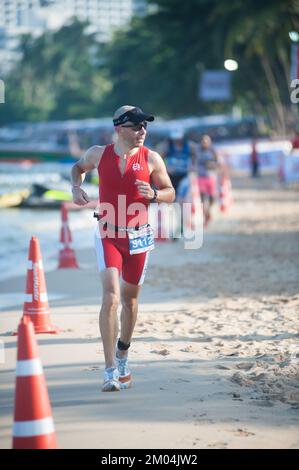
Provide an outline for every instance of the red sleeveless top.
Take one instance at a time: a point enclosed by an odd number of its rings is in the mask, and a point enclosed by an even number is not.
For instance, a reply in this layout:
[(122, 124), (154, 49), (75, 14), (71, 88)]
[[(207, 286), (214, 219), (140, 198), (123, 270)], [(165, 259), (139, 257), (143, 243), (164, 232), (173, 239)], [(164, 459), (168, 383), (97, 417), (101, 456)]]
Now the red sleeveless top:
[[(135, 183), (136, 179), (150, 183), (150, 173), (148, 165), (148, 155), (149, 149), (145, 147), (141, 147), (132, 155), (127, 158), (125, 171), (122, 176), (119, 165), (120, 163), (120, 157), (115, 153), (113, 143), (106, 146), (98, 166), (99, 182), (99, 190), (100, 210), (106, 221), (116, 226), (131, 226), (142, 225), (148, 223), (148, 210), (149, 200), (140, 196)], [(114, 209), (115, 213), (113, 214), (108, 210), (104, 212), (103, 208), (109, 207), (102, 203), (109, 203)], [(134, 208), (133, 203), (139, 203)], [(136, 224), (136, 216), (138, 216), (138, 220)], [(128, 215), (128, 207), (130, 210)]]

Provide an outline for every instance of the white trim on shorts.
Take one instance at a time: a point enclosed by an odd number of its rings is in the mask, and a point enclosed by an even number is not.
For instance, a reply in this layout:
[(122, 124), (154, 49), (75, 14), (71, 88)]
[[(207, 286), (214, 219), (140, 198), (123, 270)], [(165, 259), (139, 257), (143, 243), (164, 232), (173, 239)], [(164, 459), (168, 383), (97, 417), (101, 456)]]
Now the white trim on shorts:
[(104, 255), (104, 251), (102, 241), (98, 224), (97, 225), (95, 232), (95, 247), (97, 262), (99, 272), (100, 272), (106, 269), (105, 259)]
[(144, 282), (145, 276), (147, 269), (149, 257), (150, 251), (148, 251), (147, 250), (145, 259), (142, 273), (138, 283), (138, 285), (142, 285)]

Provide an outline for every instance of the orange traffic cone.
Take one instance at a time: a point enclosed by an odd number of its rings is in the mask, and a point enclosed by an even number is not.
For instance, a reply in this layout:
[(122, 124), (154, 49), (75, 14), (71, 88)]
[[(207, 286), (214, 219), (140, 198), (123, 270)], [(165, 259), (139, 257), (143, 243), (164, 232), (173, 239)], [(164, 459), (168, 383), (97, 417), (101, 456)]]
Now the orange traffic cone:
[(63, 202), (61, 205), (61, 216), (62, 224), (60, 234), (60, 243), (68, 243), (68, 244), (72, 243), (72, 236), (68, 223), (68, 211), (66, 206)]
[(192, 173), (190, 173), (190, 177), (191, 183), (190, 181), (191, 189), (191, 197), (192, 205), (191, 214), (192, 212), (191, 226), (192, 230), (196, 230), (196, 228), (200, 225), (198, 224), (202, 224), (203, 214), (203, 209), (200, 194), (198, 179), (196, 175)]
[(52, 326), (50, 322), (50, 316), (47, 293), (45, 278), (43, 268), (42, 260), (38, 238), (32, 237), (30, 242), (28, 262), (27, 278), (25, 300), (23, 310), (23, 316), (29, 316), (34, 325), (35, 333), (58, 333), (57, 329)]
[(37, 345), (34, 333), (33, 322), (26, 316), (21, 319), (18, 330), (18, 346), (16, 376), (15, 401), (13, 432), (13, 449), (53, 449), (57, 448), (55, 431), (46, 383), (41, 362), (38, 356)]
[(222, 176), (220, 180), (219, 198), (220, 200), (220, 210), (225, 213), (228, 211), (232, 204), (233, 203), (232, 190), (231, 182), (229, 178), (225, 176)]
[(198, 229), (202, 225), (203, 221), (203, 207), (201, 201), (199, 188), (197, 175), (193, 172), (189, 172), (188, 178), (189, 180), (189, 188), (187, 196), (186, 201), (187, 202), (191, 203), (191, 212), (187, 211), (184, 215), (184, 228), (187, 231), (194, 231)]
[(71, 247), (72, 237), (70, 229), (68, 223), (68, 213), (65, 204), (61, 204), (61, 211), (62, 225), (60, 235), (60, 242), (63, 246), (59, 253), (59, 262), (58, 269), (65, 268), (79, 268), (76, 258), (75, 251)]

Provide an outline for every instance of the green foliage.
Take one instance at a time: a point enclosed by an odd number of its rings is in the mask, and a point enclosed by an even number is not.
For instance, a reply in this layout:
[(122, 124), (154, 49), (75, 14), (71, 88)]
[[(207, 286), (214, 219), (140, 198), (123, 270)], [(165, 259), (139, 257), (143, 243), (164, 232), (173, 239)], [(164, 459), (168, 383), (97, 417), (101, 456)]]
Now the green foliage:
[(57, 119), (66, 119), (90, 117), (95, 117), (104, 92), (109, 91), (109, 84), (99, 72), (99, 67), (95, 62), (94, 56), (99, 55), (100, 46), (96, 41), (93, 35), (85, 33), (86, 24), (75, 21), (54, 33), (48, 32), (35, 39), (30, 36), (23, 36), (20, 46), (21, 59), (5, 80), (7, 92), (4, 115), (0, 116), (0, 124), (15, 120), (27, 120), (31, 121)]
[(107, 66), (113, 86), (107, 97), (112, 109), (124, 102), (137, 103), (164, 116), (177, 116), (195, 113), (222, 112), (231, 108), (231, 104), (199, 102), (197, 94), (200, 72), (206, 69), (222, 69), (225, 58), (235, 58), (239, 64), (239, 70), (233, 74), (233, 100), (247, 113), (267, 114), (277, 130), (284, 131), (290, 111), (289, 82), (290, 58), (290, 43), (288, 32), (292, 30), (299, 30), (299, 3), (292, 0), (228, 0), (190, 0), (183, 2), (179, 0), (156, 0), (152, 2), (158, 6), (153, 13), (142, 20), (133, 20), (130, 30), (118, 33), (106, 50)]
[[(55, 33), (47, 33), (37, 39), (24, 36), (21, 46), (22, 58), (7, 80), (6, 120), (27, 119), (62, 119), (111, 115), (115, 109), (123, 104), (136, 104), (163, 117), (169, 117), (230, 111), (233, 104), (239, 105), (245, 113), (268, 114), (273, 127), (281, 131), (285, 129), (291, 106), (289, 94), (290, 42), (288, 32), (294, 30), (299, 31), (299, 2), (295, 0), (188, 0), (149, 0), (150, 12), (145, 18), (134, 18), (129, 26), (115, 33), (111, 42), (104, 46), (98, 44), (93, 36), (85, 33), (86, 25), (75, 21)], [(233, 73), (233, 103), (204, 103), (198, 100), (199, 77), (202, 71), (222, 69), (225, 58), (235, 58), (239, 64), (239, 70)]]

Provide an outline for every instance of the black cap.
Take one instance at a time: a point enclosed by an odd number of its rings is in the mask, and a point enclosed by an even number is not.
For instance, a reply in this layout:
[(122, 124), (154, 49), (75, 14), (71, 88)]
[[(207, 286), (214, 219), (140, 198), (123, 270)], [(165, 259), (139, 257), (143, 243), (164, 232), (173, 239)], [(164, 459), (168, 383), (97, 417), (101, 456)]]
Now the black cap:
[(154, 116), (144, 113), (139, 107), (135, 107), (124, 113), (117, 118), (113, 119), (113, 122), (115, 126), (117, 126), (125, 123), (129, 121), (134, 123), (135, 124), (139, 124), (140, 122), (147, 121), (151, 122), (154, 121)]

